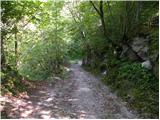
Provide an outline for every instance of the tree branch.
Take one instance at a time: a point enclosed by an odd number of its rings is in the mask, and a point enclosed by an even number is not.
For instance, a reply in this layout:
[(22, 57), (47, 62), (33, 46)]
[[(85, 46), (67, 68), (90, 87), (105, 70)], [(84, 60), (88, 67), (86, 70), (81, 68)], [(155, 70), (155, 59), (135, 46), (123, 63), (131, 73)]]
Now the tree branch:
[(101, 16), (101, 14), (97, 7), (96, 7), (92, 1), (90, 1), (90, 2), (99, 15)]
[(103, 1), (100, 1), (100, 7), (99, 5), (100, 11), (100, 16), (104, 17), (103, 6)]

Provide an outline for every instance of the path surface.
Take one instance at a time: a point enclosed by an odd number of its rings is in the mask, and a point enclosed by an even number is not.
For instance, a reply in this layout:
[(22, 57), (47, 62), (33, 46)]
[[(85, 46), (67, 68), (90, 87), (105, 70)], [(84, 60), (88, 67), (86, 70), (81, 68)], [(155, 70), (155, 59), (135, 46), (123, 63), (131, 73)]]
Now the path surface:
[(111, 93), (107, 87), (101, 83), (101, 81), (96, 78), (92, 75), (81, 68), (78, 64), (71, 65), (71, 69), (70, 76), (68, 79), (64, 80), (57, 80), (56, 83), (51, 81), (48, 81), (36, 83), (36, 87), (35, 89), (31, 89), (26, 96), (27, 97), (16, 99), (18, 98), (10, 99), (9, 97), (1, 98), (1, 101), (7, 101), (6, 106), (6, 110), (9, 118), (46, 118), (86, 118), (90, 119), (95, 118), (102, 118), (100, 119), (107, 118), (136, 118), (136, 115), (129, 111), (125, 103), (120, 100), (115, 94)]

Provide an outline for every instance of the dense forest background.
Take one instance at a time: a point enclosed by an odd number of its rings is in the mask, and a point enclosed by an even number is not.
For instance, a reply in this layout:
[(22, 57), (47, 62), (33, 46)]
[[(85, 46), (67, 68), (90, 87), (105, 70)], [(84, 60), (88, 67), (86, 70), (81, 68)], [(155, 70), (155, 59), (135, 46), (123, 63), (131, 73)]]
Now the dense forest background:
[(2, 94), (9, 92), (13, 94), (17, 94), (17, 92), (24, 91), (27, 87), (24, 81), (28, 80), (31, 81), (46, 80), (53, 76), (57, 76), (61, 77), (65, 76), (66, 72), (65, 66), (70, 65), (70, 60), (82, 60), (82, 66), (86, 69), (97, 75), (101, 75), (102, 81), (126, 101), (129, 103), (130, 107), (135, 109), (145, 117), (158, 118), (159, 108), (159, 87), (159, 23), (159, 1), (81, 1), (67, 2), (63, 1), (59, 2), (50, 1), (46, 2), (40, 1), (1, 1), (1, 88)]

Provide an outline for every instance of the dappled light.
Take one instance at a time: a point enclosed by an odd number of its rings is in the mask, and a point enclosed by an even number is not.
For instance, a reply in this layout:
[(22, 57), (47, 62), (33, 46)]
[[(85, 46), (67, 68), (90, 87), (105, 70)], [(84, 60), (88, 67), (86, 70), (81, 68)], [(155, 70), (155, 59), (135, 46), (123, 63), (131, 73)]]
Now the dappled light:
[[(108, 114), (112, 114), (112, 117), (116, 117), (117, 113), (121, 113), (120, 118), (125, 116), (124, 111), (129, 115), (125, 117), (133, 117), (132, 113), (128, 113), (127, 109), (123, 106), (121, 111), (119, 104), (123, 104), (118, 101), (117, 102), (117, 97), (105, 91), (106, 88), (103, 88), (102, 84), (95, 78), (90, 76), (91, 75), (81, 69), (78, 63), (77, 64), (70, 68), (71, 69), (72, 69), (71, 73), (72, 73), (68, 79), (69, 80), (62, 80), (58, 79), (57, 83), (53, 86), (49, 86), (50, 82), (52, 82), (53, 81), (41, 82), (33, 82), (35, 87), (28, 89), (28, 92), (23, 93), (22, 92), (20, 97), (19, 98), (7, 95), (3, 97), (1, 97), (1, 103), (4, 103), (1, 110), (2, 112), (6, 112), (8, 116), (6, 117), (11, 118), (39, 118), (43, 119), (58, 118), (62, 119), (77, 118), (81, 119), (90, 118), (104, 117), (106, 112), (108, 112)], [(101, 96), (102, 92), (106, 93), (108, 93), (104, 95), (108, 98), (103, 98), (104, 96)], [(103, 99), (106, 99), (111, 103), (107, 103), (107, 105)], [(105, 89), (102, 91), (97, 87)], [(108, 108), (109, 111), (105, 111), (106, 109), (104, 108)], [(94, 84), (92, 83), (90, 82), (94, 82)]]
[(1, 98), (1, 102), (6, 102), (4, 106), (2, 107), (8, 107), (11, 109), (7, 112), (11, 111), (10, 112), (8, 116), (12, 118), (38, 118), (45, 119), (54, 118), (58, 118), (62, 116), (60, 115), (54, 116), (54, 114), (57, 114), (52, 111), (53, 107), (56, 111), (56, 108), (58, 113), (59, 108), (54, 103), (53, 105), (54, 100), (53, 99), (55, 98), (50, 98), (50, 96), (46, 94), (48, 93), (45, 91), (40, 90), (38, 94), (36, 95), (29, 95), (29, 98), (25, 99), (26, 98), (20, 99), (12, 97), (11, 98), (3, 97)]
[[(83, 118), (84, 114), (84, 112), (80, 112), (78, 113), (75, 111), (72, 113), (67, 114), (62, 112), (63, 106), (64, 108), (63, 104), (70, 104), (66, 102), (78, 101), (77, 100), (79, 99), (75, 99), (68, 97), (65, 94), (64, 97), (59, 98), (58, 93), (59, 95), (58, 90), (48, 87), (48, 84), (43, 84), (46, 86), (41, 87), (41, 86), (43, 83), (35, 85), (37, 87), (33, 89), (33, 88), (28, 91), (28, 93), (25, 93), (23, 97), (21, 93), (21, 97), (17, 98), (12, 96), (7, 95), (3, 97), (0, 98), (0, 103), (6, 103), (1, 106), (1, 111), (4, 112), (4, 110), (7, 114), (9, 119), (10, 118), (38, 118), (42, 119), (57, 118), (63, 119), (72, 118), (77, 118), (79, 115), (79, 118)], [(66, 106), (65, 110), (66, 109), (71, 109)], [(56, 86), (59, 87), (59, 85)], [(59, 89), (58, 87), (57, 89)], [(77, 117), (75, 117), (76, 115)]]
[(0, 100), (1, 104), (0, 109), (2, 119), (73, 119), (124, 119), (147, 118), (159, 118), (159, 1), (125, 1), (89, 0), (91, 1), (83, 0), (26, 0), (1, 0), (1, 20), (0, 24), (1, 32), (1, 69), (0, 73), (1, 81), (1, 93)]

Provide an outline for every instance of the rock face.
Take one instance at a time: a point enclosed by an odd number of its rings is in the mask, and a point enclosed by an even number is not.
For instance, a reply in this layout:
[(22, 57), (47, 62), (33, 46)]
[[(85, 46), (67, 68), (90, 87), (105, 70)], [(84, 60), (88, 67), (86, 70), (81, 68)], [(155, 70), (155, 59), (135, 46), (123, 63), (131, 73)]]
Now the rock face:
[[(151, 35), (147, 35), (149, 34), (139, 37), (134, 37), (131, 41), (131, 42), (123, 44), (124, 43), (122, 43), (121, 49), (114, 49), (116, 50), (112, 52), (115, 54), (113, 55), (117, 57), (117, 59), (126, 59), (139, 62), (142, 66), (143, 67), (150, 70), (154, 73), (157, 78), (159, 77), (159, 53), (157, 45), (158, 45), (158, 38), (156, 38)], [(89, 67), (97, 68), (98, 65), (100, 70), (103, 74), (103, 72), (108, 69), (107, 68), (105, 64), (104, 66), (103, 63), (108, 63), (103, 61), (108, 59), (107, 58), (103, 58), (104, 55), (98, 56), (97, 57), (100, 64), (97, 65), (96, 58), (92, 56), (96, 55), (90, 52), (89, 52), (83, 60), (82, 63), (82, 65), (91, 66)], [(104, 59), (99, 59), (102, 58)]]
[[(130, 48), (126, 45), (121, 46), (123, 47), (123, 50), (120, 56), (120, 58), (128, 58), (132, 60), (137, 60), (139, 59), (138, 56), (143, 60), (146, 61), (144, 60), (148, 60), (148, 53), (147, 55), (149, 48), (149, 39), (142, 38), (136, 37), (136, 39), (135, 37), (131, 43), (129, 43), (129, 45), (131, 48)], [(130, 49), (132, 48), (132, 50)]]
[(131, 44), (132, 49), (144, 60), (147, 60), (148, 58), (147, 54), (149, 49), (149, 39), (141, 38), (138, 37), (134, 38), (132, 43)]
[(137, 56), (136, 55), (127, 45), (124, 45), (122, 46), (123, 48), (122, 52), (120, 56), (121, 59), (125, 58), (126, 60), (126, 58), (129, 59), (134, 60), (138, 60)]
[(153, 66), (152, 65), (152, 70), (156, 77), (159, 78), (159, 54), (157, 50), (157, 53), (153, 54), (154, 55), (149, 56)]
[(123, 58), (137, 61), (139, 60), (138, 57), (142, 59), (144, 61), (140, 64), (142, 64), (142, 67), (144, 67), (148, 69), (152, 70), (156, 77), (158, 78), (159, 70), (159, 60), (158, 55), (159, 57), (158, 49), (156, 54), (155, 52), (151, 54), (149, 52), (151, 46), (149, 37), (143, 38), (145, 37), (136, 37), (134, 38), (133, 39), (131, 43), (129, 43), (129, 44), (131, 48), (130, 48), (126, 45), (121, 46), (123, 47), (123, 48), (122, 52), (120, 56), (120, 58)]

